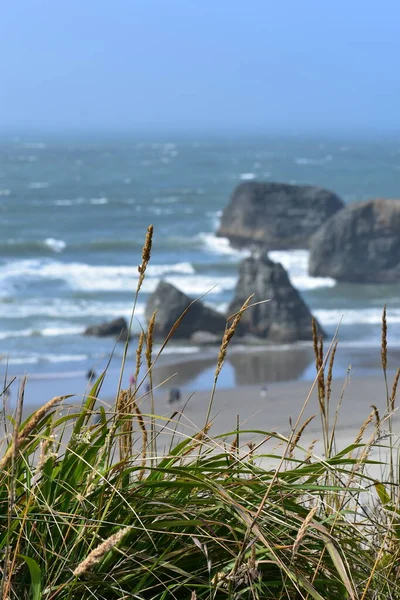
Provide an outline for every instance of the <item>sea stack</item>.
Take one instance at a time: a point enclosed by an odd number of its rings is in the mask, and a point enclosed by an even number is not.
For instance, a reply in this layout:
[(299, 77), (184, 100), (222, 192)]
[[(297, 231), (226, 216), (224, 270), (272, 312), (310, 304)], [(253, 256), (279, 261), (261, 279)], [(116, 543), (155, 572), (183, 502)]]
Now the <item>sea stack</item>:
[(382, 283), (387, 284), (400, 282), (400, 199), (393, 200), (385, 199), (375, 199), (351, 204), (328, 220), (312, 238), (310, 246), (309, 273), (313, 276), (331, 277), (339, 281), (358, 283)]
[(173, 334), (174, 339), (198, 339), (201, 331), (205, 338), (210, 342), (210, 335), (215, 336), (214, 342), (220, 340), (225, 329), (226, 321), (224, 316), (216, 311), (206, 306), (200, 301), (193, 302), (193, 298), (191, 298), (171, 284), (165, 281), (160, 281), (157, 287), (148, 299), (145, 310), (145, 317), (148, 322), (154, 311), (157, 310), (154, 332), (154, 337), (163, 339), (168, 335), (176, 321), (180, 318), (184, 311), (192, 304)]
[(254, 181), (250, 181), (239, 184), (234, 191), (229, 204), (224, 209), (217, 235), (221, 237), (227, 237), (233, 246), (244, 247), (255, 245), (262, 246), (269, 250), (290, 249), (305, 249), (309, 247), (310, 238), (325, 221), (343, 208), (344, 203), (336, 194), (322, 188), (306, 185), (292, 185), (284, 183), (262, 183)]
[[(277, 343), (290, 343), (299, 340), (312, 340), (312, 315), (308, 307), (297, 290), (293, 287), (286, 271), (280, 263), (276, 263), (269, 259), (267, 252), (263, 252), (262, 255), (249, 257), (242, 261), (239, 272), (239, 278), (235, 292), (235, 296), (229, 307), (229, 315), (236, 313), (249, 295), (254, 294), (251, 303), (264, 302), (248, 309), (244, 312), (238, 328), (238, 335), (247, 336)], [(323, 334), (322, 328), (318, 325), (319, 332)]]

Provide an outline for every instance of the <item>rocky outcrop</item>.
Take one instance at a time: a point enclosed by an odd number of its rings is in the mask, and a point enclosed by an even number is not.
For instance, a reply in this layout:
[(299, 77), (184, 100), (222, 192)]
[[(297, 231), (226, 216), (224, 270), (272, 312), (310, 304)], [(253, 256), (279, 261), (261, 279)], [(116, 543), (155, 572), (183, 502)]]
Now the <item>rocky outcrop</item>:
[(126, 320), (123, 318), (117, 318), (115, 320), (97, 325), (91, 326), (85, 330), (84, 335), (102, 337), (115, 337), (122, 341), (126, 341), (128, 337), (128, 326)]
[(296, 289), (292, 286), (287, 273), (281, 264), (270, 260), (266, 252), (257, 257), (253, 256), (245, 259), (240, 265), (239, 276), (234, 299), (229, 307), (229, 315), (236, 313), (241, 307), (247, 297), (254, 293), (251, 304), (265, 300), (269, 301), (252, 307), (244, 312), (238, 330), (238, 334), (244, 336), (255, 336), (272, 342), (287, 343), (299, 340), (312, 340), (311, 314), (306, 304)]
[(223, 212), (220, 226), (217, 232), (218, 236), (227, 237), (234, 246), (243, 247), (255, 244), (263, 246), (268, 250), (281, 249), (297, 249), (308, 248), (310, 238), (325, 221), (344, 206), (342, 200), (335, 194), (322, 188), (304, 185), (292, 185), (280, 183), (263, 183), (251, 181), (240, 184), (234, 191), (230, 202)]
[(375, 199), (369, 201), (351, 204), (328, 220), (312, 238), (310, 248), (309, 273), (313, 276), (328, 276), (340, 281), (359, 283), (391, 283), (400, 282), (400, 200)]
[[(165, 338), (177, 320), (187, 308), (193, 299), (189, 297), (171, 284), (165, 281), (161, 281), (158, 285), (156, 289), (149, 298), (145, 310), (145, 317), (148, 322), (155, 309), (157, 312), (154, 331), (154, 336), (158, 338)], [(195, 301), (190, 308), (182, 320), (179, 326), (173, 334), (174, 339), (190, 339), (198, 332), (208, 332), (212, 334), (221, 336), (225, 329), (226, 322), (225, 317), (216, 311), (206, 306), (199, 301)]]

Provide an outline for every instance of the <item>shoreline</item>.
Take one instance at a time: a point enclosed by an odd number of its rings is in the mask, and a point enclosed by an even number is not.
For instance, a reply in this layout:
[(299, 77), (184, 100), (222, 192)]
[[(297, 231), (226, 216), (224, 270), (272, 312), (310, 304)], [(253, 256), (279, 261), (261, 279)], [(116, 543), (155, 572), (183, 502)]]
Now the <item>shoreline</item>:
[[(259, 389), (265, 385), (274, 386), (279, 383), (289, 382), (310, 385), (315, 377), (315, 360), (312, 344), (302, 343), (279, 347), (247, 347), (240, 344), (233, 344), (229, 347), (227, 357), (218, 380), (218, 390), (233, 390), (244, 387), (251, 386)], [(178, 387), (187, 392), (204, 392), (212, 388), (219, 347), (203, 348), (197, 353), (174, 354), (172, 344), (169, 353), (160, 356), (153, 369), (153, 385), (167, 390), (171, 387)], [(88, 386), (85, 370), (62, 373), (27, 373), (27, 397), (31, 405), (41, 405), (53, 396), (71, 393), (81, 398)], [(333, 371), (334, 380), (343, 379), (351, 366), (352, 377), (358, 379), (383, 378), (380, 347), (348, 347), (339, 343)], [(103, 386), (103, 392), (106, 397), (111, 397), (115, 394), (121, 366), (120, 359), (116, 358), (111, 363), (107, 371)], [(388, 376), (393, 377), (400, 364), (400, 348), (389, 347), (388, 356)], [(129, 386), (129, 377), (134, 369), (134, 363), (130, 355), (126, 363), (122, 384), (123, 389)], [(24, 375), (15, 375), (8, 373), (8, 381), (15, 376), (16, 380), (11, 387), (11, 400), (14, 402), (18, 395), (18, 386)], [(142, 366), (139, 381), (146, 375), (146, 369)], [(98, 377), (102, 370), (99, 365), (94, 367)]]
[[(317, 439), (316, 453), (323, 454), (322, 433), (317, 387), (309, 381), (274, 382), (267, 386), (266, 394), (261, 393), (259, 386), (239, 386), (235, 388), (222, 389), (217, 387), (212, 405), (211, 416), (212, 426), (210, 434), (213, 438), (231, 432), (231, 442), (239, 425), (240, 433), (240, 445), (263, 439), (267, 433), (275, 432), (282, 436), (289, 437), (292, 431), (291, 427), (298, 429), (309, 417), (315, 416), (306, 429), (301, 439), (304, 449)], [(341, 449), (353, 443), (362, 425), (371, 413), (372, 405), (376, 406), (382, 420), (387, 408), (384, 376), (361, 378), (354, 377), (333, 379), (330, 406), (330, 424), (334, 422), (336, 409), (339, 403), (340, 407), (335, 428), (338, 448)], [(172, 404), (168, 403), (168, 389), (156, 389), (154, 394), (155, 412), (161, 419), (158, 426), (163, 430), (159, 437), (159, 448), (169, 445), (177, 422), (179, 421), (179, 436), (195, 436), (203, 428), (211, 395), (211, 390), (183, 390), (180, 402)], [(143, 391), (138, 393), (138, 404), (147, 422), (151, 419), (151, 397)], [(115, 396), (100, 392), (98, 403), (110, 411), (115, 401)], [(23, 414), (25, 418), (38, 408), (38, 404), (30, 402), (29, 390), (26, 392)], [(82, 399), (78, 396), (67, 399), (58, 410), (65, 412), (72, 407), (78, 407)], [(396, 435), (400, 435), (400, 413), (396, 409), (393, 415), (393, 428)], [(272, 448), (278, 444), (275, 438), (265, 448)], [(389, 376), (389, 394), (391, 389), (393, 379)], [(368, 440), (370, 425), (363, 439)], [(383, 423), (382, 432), (388, 427)], [(51, 398), (45, 397), (43, 403)], [(399, 389), (396, 398), (400, 397)]]

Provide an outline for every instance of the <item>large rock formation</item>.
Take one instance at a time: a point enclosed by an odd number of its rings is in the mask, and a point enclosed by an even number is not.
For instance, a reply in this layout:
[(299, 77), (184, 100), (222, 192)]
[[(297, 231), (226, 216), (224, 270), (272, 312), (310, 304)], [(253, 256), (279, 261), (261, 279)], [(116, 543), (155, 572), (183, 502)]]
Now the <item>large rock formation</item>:
[(312, 328), (311, 324), (312, 316), (306, 304), (296, 289), (292, 286), (287, 273), (281, 264), (270, 260), (265, 251), (260, 257), (251, 256), (240, 263), (239, 280), (236, 287), (235, 296), (229, 307), (229, 315), (237, 312), (247, 297), (254, 293), (251, 303), (259, 302), (265, 300), (271, 301), (251, 307), (244, 312), (238, 330), (239, 335), (253, 336), (274, 342), (284, 343), (293, 342), (297, 340), (312, 340)]
[[(164, 338), (170, 331), (174, 324), (193, 300), (171, 284), (165, 281), (160, 281), (156, 289), (148, 299), (145, 310), (145, 317), (148, 322), (155, 309), (157, 313), (154, 332), (155, 337), (160, 337)], [(189, 310), (174, 333), (174, 339), (189, 339), (197, 332), (208, 332), (215, 335), (221, 336), (225, 329), (226, 321), (224, 316), (201, 303), (200, 301), (196, 301)]]
[(220, 226), (217, 232), (218, 236), (227, 237), (233, 245), (240, 247), (256, 244), (261, 245), (270, 250), (279, 249), (297, 249), (308, 248), (310, 238), (325, 221), (344, 206), (342, 200), (333, 193), (322, 188), (303, 185), (292, 185), (280, 183), (261, 183), (252, 181), (240, 184), (234, 191), (230, 202), (223, 212)]
[(400, 200), (392, 200), (377, 199), (369, 201), (351, 204), (328, 220), (312, 238), (310, 248), (309, 274), (313, 276), (329, 276), (341, 281), (352, 282), (390, 283), (400, 282)]
[(125, 319), (121, 317), (114, 320), (113, 321), (91, 326), (85, 330), (84, 335), (88, 335), (100, 337), (115, 337), (122, 341), (126, 341), (129, 333), (127, 323)]

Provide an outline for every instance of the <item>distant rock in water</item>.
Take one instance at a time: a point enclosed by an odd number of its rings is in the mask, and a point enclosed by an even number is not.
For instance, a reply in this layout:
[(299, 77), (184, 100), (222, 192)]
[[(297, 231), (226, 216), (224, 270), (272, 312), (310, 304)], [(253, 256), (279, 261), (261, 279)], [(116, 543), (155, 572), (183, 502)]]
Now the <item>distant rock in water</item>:
[(304, 185), (292, 185), (280, 183), (263, 183), (252, 181), (247, 181), (237, 186), (233, 193), (230, 203), (224, 209), (217, 235), (223, 237), (227, 237), (234, 246), (241, 247), (249, 246), (253, 244), (261, 245), (270, 250), (289, 249), (301, 249), (308, 248), (310, 238), (325, 221), (344, 206), (342, 200), (335, 194), (322, 188)]
[(85, 330), (84, 335), (94, 336), (101, 337), (115, 337), (122, 341), (126, 341), (128, 336), (128, 324), (124, 318), (117, 318), (115, 320), (97, 325), (91, 326)]
[[(193, 300), (174, 286), (166, 281), (160, 281), (156, 289), (148, 299), (145, 310), (145, 317), (148, 322), (154, 311), (157, 310), (154, 334), (156, 338), (165, 338), (174, 324)], [(205, 332), (215, 336), (221, 336), (225, 329), (226, 322), (225, 317), (216, 311), (206, 306), (201, 301), (196, 301), (190, 308), (173, 335), (174, 339), (191, 339), (194, 335), (194, 340), (201, 331), (204, 340)]]
[(359, 283), (400, 283), (400, 200), (376, 199), (363, 202), (351, 204), (328, 220), (312, 238), (310, 246), (309, 273), (313, 276), (328, 276), (340, 281)]
[[(247, 297), (254, 293), (251, 303), (256, 303), (267, 299), (271, 301), (251, 307), (244, 312), (238, 330), (238, 334), (244, 336), (253, 336), (276, 343), (288, 343), (300, 340), (312, 340), (312, 316), (306, 304), (298, 292), (292, 285), (286, 271), (280, 263), (276, 263), (268, 258), (266, 251), (261, 256), (257, 257), (252, 256), (242, 261), (239, 272), (239, 280), (236, 287), (234, 299), (230, 305), (228, 314), (237, 313)], [(322, 328), (318, 325), (320, 333), (323, 333)]]

